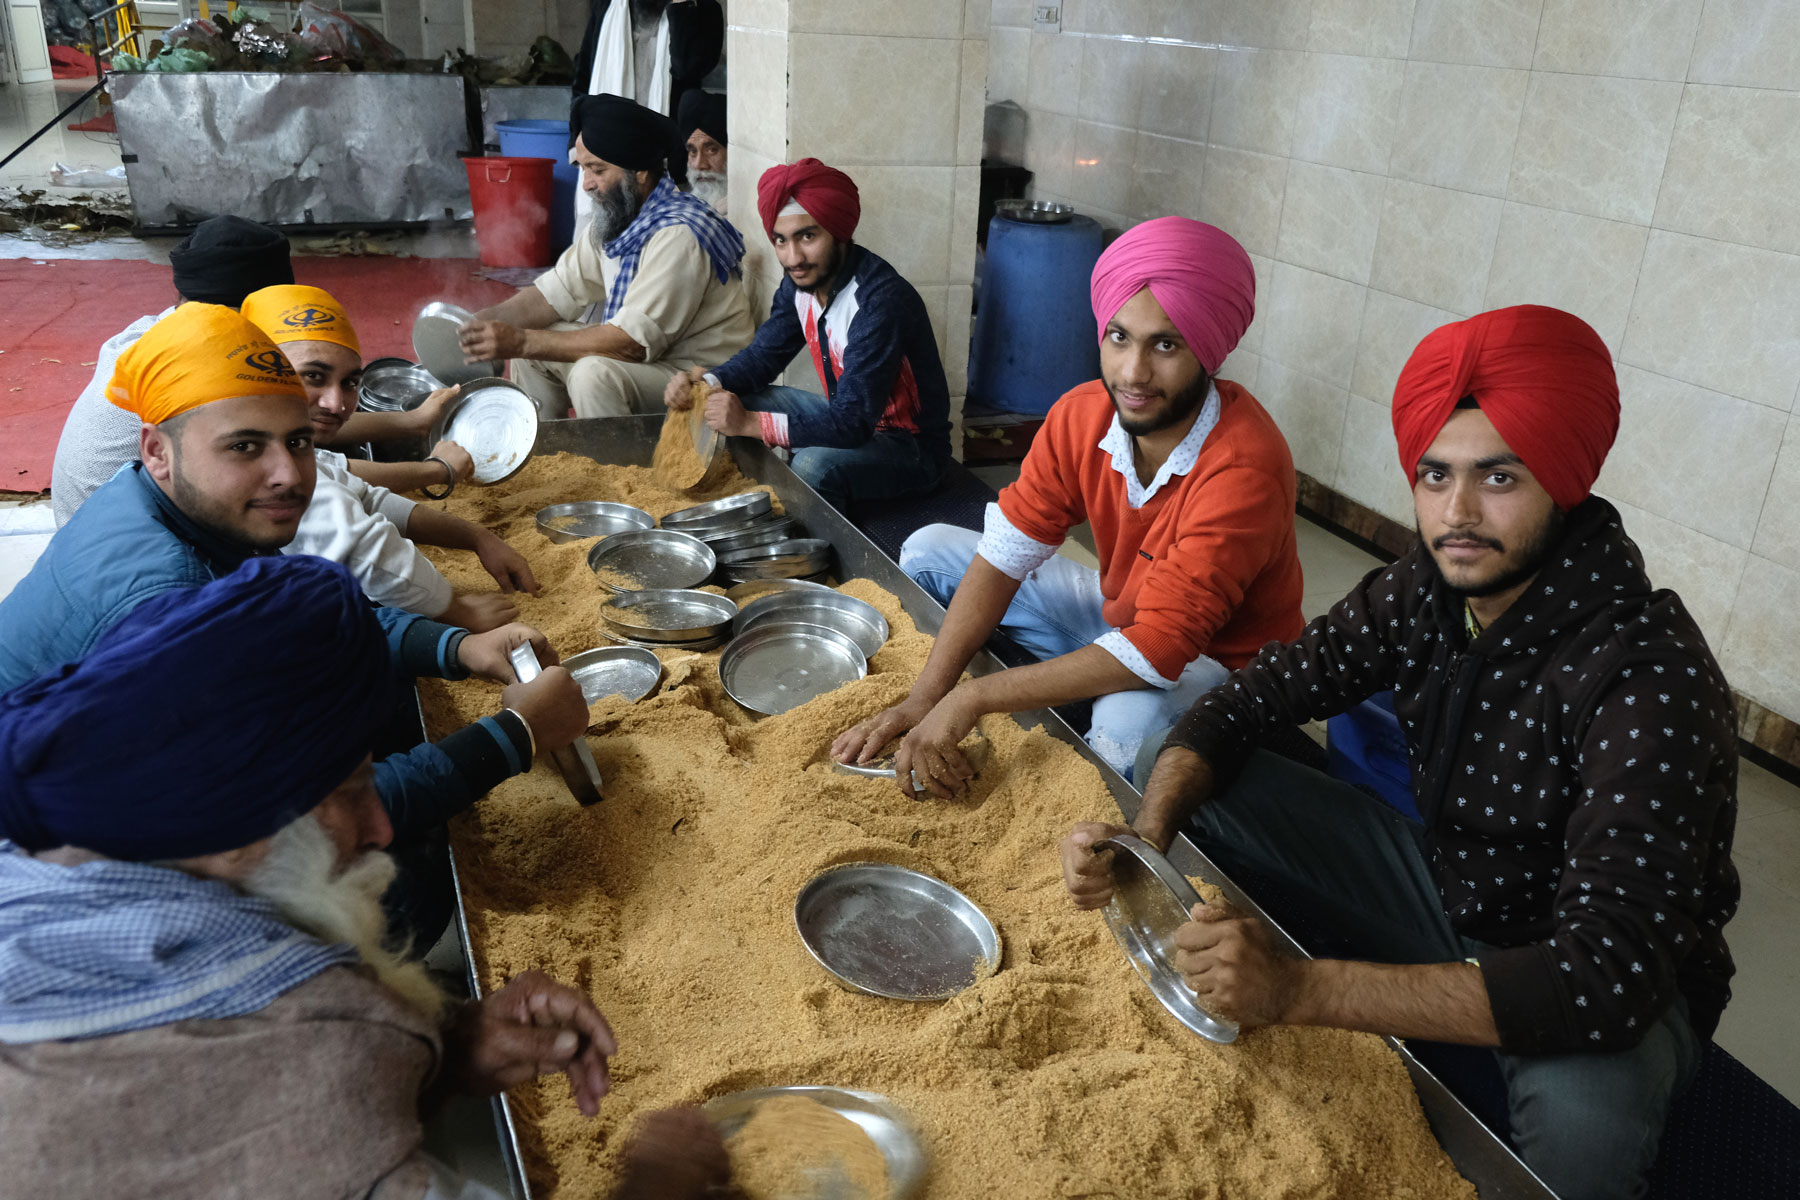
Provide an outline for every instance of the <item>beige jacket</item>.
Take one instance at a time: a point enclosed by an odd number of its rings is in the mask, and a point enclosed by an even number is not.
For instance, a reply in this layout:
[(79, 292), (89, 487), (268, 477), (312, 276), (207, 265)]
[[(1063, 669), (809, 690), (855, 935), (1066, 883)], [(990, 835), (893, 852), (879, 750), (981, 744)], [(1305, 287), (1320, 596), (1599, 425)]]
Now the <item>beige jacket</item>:
[(359, 968), (334, 966), (249, 1017), (200, 1020), (89, 1040), (0, 1046), (0, 1193), (40, 1200), (154, 1197), (215, 1200), (314, 1200), (371, 1196), (377, 1200), (418, 1200), (430, 1186), (430, 1169), (421, 1152), (420, 1091), (438, 1068), (442, 1047), (436, 1030)]
[[(672, 226), (655, 232), (644, 245), (637, 271), (626, 292), (624, 305), (610, 322), (645, 348), (647, 362), (665, 362), (680, 369), (721, 364), (749, 344), (756, 328), (740, 274), (720, 283), (699, 240), (686, 227)], [(584, 228), (551, 269), (534, 281), (536, 287), (564, 321), (600, 324), (608, 294), (620, 260), (604, 255)]]

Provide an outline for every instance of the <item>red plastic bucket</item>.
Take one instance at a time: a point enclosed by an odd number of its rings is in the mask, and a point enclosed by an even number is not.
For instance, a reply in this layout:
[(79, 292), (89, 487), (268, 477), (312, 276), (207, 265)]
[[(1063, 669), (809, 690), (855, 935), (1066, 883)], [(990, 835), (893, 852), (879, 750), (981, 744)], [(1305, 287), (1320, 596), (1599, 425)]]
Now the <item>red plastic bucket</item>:
[(551, 264), (550, 210), (553, 163), (550, 159), (494, 156), (464, 158), (470, 189), (480, 261), (485, 265), (499, 267), (537, 267)]

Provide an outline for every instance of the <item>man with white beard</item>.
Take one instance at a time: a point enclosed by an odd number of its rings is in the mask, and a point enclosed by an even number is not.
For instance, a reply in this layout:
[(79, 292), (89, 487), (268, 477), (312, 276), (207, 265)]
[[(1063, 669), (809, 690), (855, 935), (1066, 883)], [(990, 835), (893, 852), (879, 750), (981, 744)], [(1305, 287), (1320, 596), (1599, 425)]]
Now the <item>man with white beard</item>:
[(513, 380), (537, 401), (542, 419), (561, 419), (572, 407), (579, 418), (662, 411), (662, 396), (670, 378), (691, 367), (725, 361), (749, 343), (756, 329), (742, 281), (743, 238), (715, 209), (678, 186), (685, 180), (686, 154), (672, 120), (615, 95), (598, 95), (577, 100), (571, 123), (582, 190), (595, 201), (594, 217), (552, 268), (506, 301), (479, 311), (460, 333), (467, 362), (513, 359)]
[[(46, 1199), (149, 1195), (483, 1200), (498, 1195), (425, 1155), (421, 1114), (450, 1093), (492, 1094), (544, 1073), (566, 1073), (576, 1107), (591, 1118), (610, 1086), (607, 1061), (618, 1045), (587, 995), (530, 970), (478, 1002), (451, 1002), (422, 969), (386, 950), (380, 897), (394, 876), (388, 818), (374, 787), (367, 736), (390, 710), (397, 684), (381, 626), (345, 568), (316, 557), (258, 557), (220, 580), (149, 599), (112, 627), (92, 653), (0, 696), (0, 1111), (7, 1113), (0, 1168), (9, 1193)], [(664, 1113), (645, 1123), (615, 1197), (696, 1196), (725, 1177), (723, 1146), (696, 1114)]]
[(709, 204), (721, 215), (728, 215), (728, 206), (726, 96), (696, 89), (683, 94), (676, 122), (687, 151), (687, 170), (691, 192)]

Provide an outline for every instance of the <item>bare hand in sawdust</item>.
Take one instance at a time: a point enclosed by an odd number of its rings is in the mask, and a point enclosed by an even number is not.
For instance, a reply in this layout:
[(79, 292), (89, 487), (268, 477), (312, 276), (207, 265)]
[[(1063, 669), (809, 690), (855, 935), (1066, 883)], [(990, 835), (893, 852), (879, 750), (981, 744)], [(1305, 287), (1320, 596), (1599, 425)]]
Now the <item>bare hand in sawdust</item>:
[(607, 1021), (587, 996), (539, 971), (525, 971), (492, 994), (462, 1007), (445, 1034), (445, 1071), (460, 1089), (478, 1095), (491, 1095), (541, 1075), (562, 1072), (569, 1077), (571, 1093), (583, 1115), (593, 1117), (611, 1084), (607, 1058), (617, 1053), (617, 1041)]
[(686, 1107), (653, 1111), (639, 1120), (624, 1153), (623, 1180), (610, 1200), (682, 1200), (704, 1196), (728, 1184), (730, 1173), (729, 1157), (718, 1131), (698, 1108)]
[(957, 693), (953, 691), (933, 707), (902, 741), (895, 755), (896, 783), (907, 796), (913, 796), (915, 782), (939, 799), (949, 799), (962, 790), (976, 773), (959, 745), (974, 727), (980, 715), (957, 703)]
[(1070, 835), (1062, 840), (1060, 849), (1065, 885), (1077, 907), (1083, 909), (1095, 909), (1105, 906), (1111, 899), (1115, 889), (1112, 871), (1113, 850), (1108, 848), (1097, 851), (1093, 849), (1096, 844), (1113, 836), (1133, 833), (1130, 828), (1097, 822), (1084, 822), (1076, 825)]
[(877, 758), (889, 743), (912, 729), (930, 713), (934, 703), (922, 698), (909, 696), (907, 700), (883, 710), (840, 734), (833, 743), (829, 754), (838, 763), (864, 765)]
[(1235, 1021), (1243, 1028), (1282, 1023), (1299, 989), (1301, 961), (1277, 954), (1261, 921), (1223, 903), (1195, 905), (1190, 913), (1192, 920), (1177, 929), (1175, 965), (1207, 1011)]
[(559, 663), (560, 659), (544, 634), (530, 625), (515, 622), (484, 633), (472, 633), (464, 638), (457, 651), (460, 664), (473, 675), (503, 683), (511, 683), (516, 677), (509, 655), (512, 649), (525, 642), (530, 642), (541, 666)]
[(522, 591), (535, 595), (541, 590), (526, 559), (515, 549), (499, 537), (486, 530), (482, 530), (474, 549), (482, 565), (499, 585), (503, 593)]

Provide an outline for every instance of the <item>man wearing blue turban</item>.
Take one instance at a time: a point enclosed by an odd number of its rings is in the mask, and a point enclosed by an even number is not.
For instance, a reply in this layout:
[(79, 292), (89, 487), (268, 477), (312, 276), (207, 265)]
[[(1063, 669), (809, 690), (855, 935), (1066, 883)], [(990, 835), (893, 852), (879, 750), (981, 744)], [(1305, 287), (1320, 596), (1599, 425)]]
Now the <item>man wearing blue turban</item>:
[[(386, 950), (380, 898), (395, 864), (382, 850), (393, 833), (371, 778), (368, 734), (390, 710), (396, 685), (383, 629), (343, 566), (308, 556), (256, 558), (227, 577), (139, 604), (79, 661), (0, 696), (0, 1174), (9, 1192), (43, 1199), (150, 1194), (209, 1196), (493, 1196), (422, 1152), (421, 1094), (463, 1090), (488, 1095), (547, 1071), (566, 1072), (578, 1108), (590, 1118), (610, 1086), (606, 1060), (617, 1044), (604, 1019), (584, 993), (528, 971), (479, 1002), (452, 1005), (419, 965)], [(627, 1178), (664, 1180), (724, 1155), (703, 1121), (662, 1113), (643, 1139)]]

